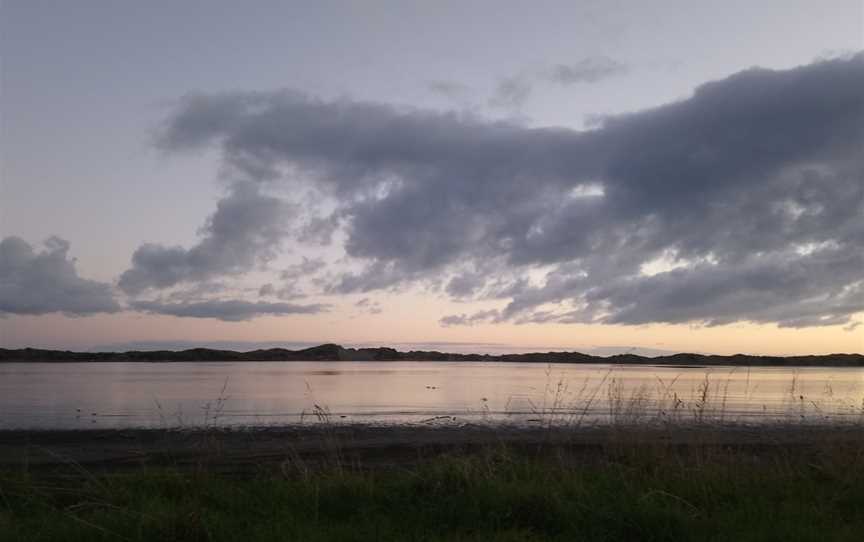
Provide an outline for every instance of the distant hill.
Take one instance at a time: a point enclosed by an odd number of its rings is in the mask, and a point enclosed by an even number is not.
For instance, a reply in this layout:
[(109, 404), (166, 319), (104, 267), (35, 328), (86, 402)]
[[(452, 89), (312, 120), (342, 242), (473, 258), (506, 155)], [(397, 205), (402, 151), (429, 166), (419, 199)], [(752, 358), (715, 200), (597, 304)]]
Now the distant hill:
[(605, 357), (575, 352), (557, 352), (510, 354), (465, 354), (434, 351), (414, 351), (402, 352), (388, 347), (368, 348), (347, 348), (334, 344), (326, 344), (297, 350), (280, 348), (262, 349), (245, 352), (200, 348), (172, 351), (79, 352), (25, 348), (16, 350), (0, 349), (0, 362), (182, 362), (227, 361), (241, 362), (252, 361), (494, 361), (532, 363), (599, 363), (684, 366), (813, 366), (836, 367), (864, 367), (864, 354), (838, 354), (782, 357), (778, 356), (759, 356), (739, 354), (728, 356), (692, 354), (686, 353), (649, 357), (632, 354), (624, 354)]

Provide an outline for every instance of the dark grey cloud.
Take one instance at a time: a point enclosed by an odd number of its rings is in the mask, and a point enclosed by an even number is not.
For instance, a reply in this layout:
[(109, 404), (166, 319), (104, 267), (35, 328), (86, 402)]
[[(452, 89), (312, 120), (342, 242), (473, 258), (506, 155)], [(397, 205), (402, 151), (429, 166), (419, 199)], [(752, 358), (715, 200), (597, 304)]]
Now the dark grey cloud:
[(705, 321), (709, 326), (735, 322), (743, 312), (753, 322), (776, 322), (782, 327), (804, 327), (845, 323), (849, 315), (864, 311), (864, 251), (850, 252), (846, 248), (821, 250), (806, 256), (777, 253), (748, 259), (730, 268), (713, 265), (699, 265), (692, 268), (675, 270), (649, 277), (628, 278), (590, 289), (585, 298), (590, 306), (609, 307), (602, 321), (610, 323), (640, 324), (657, 321), (672, 322)]
[[(550, 321), (569, 323), (644, 324), (659, 322), (672, 323), (701, 322), (712, 327), (742, 320), (742, 313), (750, 322), (775, 323), (782, 327), (806, 327), (845, 324), (854, 313), (864, 312), (864, 251), (849, 252), (844, 249), (828, 248), (804, 256), (780, 253), (754, 256), (731, 267), (708, 264), (673, 270), (650, 276), (625, 276), (614, 280), (601, 282), (579, 275), (552, 276), (540, 287), (527, 287), (514, 295), (514, 300), (502, 311), (482, 311), (441, 321), (448, 325), (498, 322), (510, 320), (540, 323)], [(569, 310), (552, 312), (536, 308), (570, 298), (574, 302)]]
[(325, 284), (325, 293), (332, 294), (366, 293), (375, 290), (387, 290), (396, 291), (408, 284), (429, 278), (429, 274), (423, 269), (409, 270), (394, 261), (374, 260), (359, 271), (353, 271), (343, 272), (336, 280)]
[(178, 302), (146, 301), (131, 301), (130, 306), (135, 310), (144, 312), (182, 317), (201, 318), (210, 318), (233, 322), (249, 320), (257, 317), (275, 315), (280, 316), (296, 314), (315, 314), (327, 311), (329, 306), (322, 304), (314, 304), (300, 305), (285, 303), (251, 302), (242, 300), (211, 300), (192, 302)]
[(334, 214), (327, 216), (309, 216), (305, 223), (301, 226), (297, 235), (297, 240), (302, 243), (316, 245), (331, 245), (334, 233), (339, 229), (341, 216)]
[(282, 300), (286, 300), (299, 299), (307, 296), (306, 294), (296, 281), (286, 281), (280, 287), (272, 283), (267, 283), (261, 286), (258, 290), (258, 297), (275, 297)]
[(309, 258), (304, 256), (300, 262), (290, 265), (280, 272), (280, 277), (284, 280), (293, 280), (312, 275), (318, 272), (326, 266), (326, 262), (321, 258)]
[(486, 259), (472, 261), (465, 264), (452, 266), (451, 272), (440, 281), (441, 287), (445, 293), (455, 300), (467, 301), (508, 297), (513, 289), (521, 286), (525, 278), (516, 267), (508, 273), (511, 267), (506, 260), (500, 257), (491, 257)]
[[(167, 123), (159, 144), (174, 151), (217, 145), (228, 168), (254, 180), (302, 185), (335, 203), (330, 219), (338, 223), (347, 256), (365, 267), (342, 275), (329, 288), (332, 293), (362, 292), (420, 283), (434, 286), (459, 297), (478, 295), (507, 302), (499, 311), (448, 319), (445, 324), (499, 321), (643, 323), (684, 321), (717, 324), (745, 320), (795, 326), (843, 323), (860, 308), (862, 266), (842, 256), (864, 252), (864, 54), (781, 71), (752, 69), (698, 87), (691, 97), (653, 109), (605, 118), (595, 129), (582, 132), (561, 128), (532, 128), (460, 114), (446, 114), (351, 101), (326, 102), (290, 91), (187, 96)], [(677, 267), (648, 276), (642, 271), (659, 260)]]
[(478, 273), (464, 272), (455, 275), (450, 279), (444, 290), (453, 298), (462, 298), (471, 296), (486, 285), (489, 277), (484, 273)]
[(277, 294), (277, 290), (273, 283), (266, 283), (259, 288), (258, 293), (259, 297), (273, 296)]
[(209, 280), (216, 277), (242, 273), (270, 260), (276, 255), (280, 243), (287, 234), (289, 222), (294, 212), (289, 204), (277, 198), (261, 193), (258, 184), (242, 182), (233, 185), (229, 194), (219, 202), (216, 210), (201, 230), (202, 238), (196, 245), (188, 249), (179, 246), (169, 247), (157, 244), (143, 244), (133, 254), (131, 268), (124, 272), (119, 279), (119, 286), (124, 292), (134, 295), (149, 289), (163, 289), (184, 283)]
[(68, 257), (69, 242), (53, 236), (44, 243), (44, 249), (39, 251), (19, 237), (11, 236), (0, 240), (0, 317), (12, 314), (21, 315), (37, 315), (58, 312), (71, 316), (83, 316), (101, 313), (116, 313), (120, 308), (113, 295), (111, 285), (83, 278), (78, 275), (75, 265), (75, 260)]

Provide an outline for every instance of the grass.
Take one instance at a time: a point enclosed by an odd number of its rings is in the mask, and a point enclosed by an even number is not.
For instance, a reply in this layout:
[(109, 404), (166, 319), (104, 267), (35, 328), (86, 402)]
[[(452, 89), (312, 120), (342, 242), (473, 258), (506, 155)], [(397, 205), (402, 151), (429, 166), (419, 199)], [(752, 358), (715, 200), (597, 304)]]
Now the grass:
[[(653, 386), (643, 384), (635, 388), (626, 386), (623, 380), (611, 368), (597, 381), (584, 380), (580, 386), (574, 387), (562, 376), (555, 381), (551, 364), (546, 371), (546, 384), (540, 404), (535, 404), (529, 400), (532, 414), (546, 427), (565, 427), (576, 428), (587, 425), (664, 425), (674, 427), (683, 424), (709, 425), (749, 423), (745, 414), (729, 408), (731, 403), (749, 397), (751, 392), (749, 367), (745, 379), (732, 379), (737, 367), (725, 375), (706, 372), (703, 379), (691, 390), (675, 389), (680, 375), (664, 380), (657, 376)], [(804, 389), (797, 371), (785, 392), (776, 394), (775, 403), (770, 406), (763, 404), (761, 413), (750, 413), (751, 418), (778, 424), (800, 423), (805, 424), (820, 423), (864, 426), (864, 396), (857, 401), (852, 393), (845, 397), (835, 395), (831, 382), (827, 380), (821, 393), (809, 393)], [(737, 391), (730, 390), (737, 383)]]
[(492, 445), (472, 454), (449, 453), (406, 469), (366, 470), (357, 467), (299, 468), (287, 459), (280, 469), (267, 469), (242, 477), (215, 474), (207, 470), (144, 469), (96, 476), (79, 470), (41, 475), (25, 472), (0, 473), (0, 541), (98, 541), (102, 540), (167, 541), (291, 540), (308, 541), (498, 540), (503, 541), (552, 540), (612, 540), (859, 541), (864, 527), (864, 446), (838, 443), (789, 450), (776, 446), (768, 450), (742, 447), (639, 445), (617, 442), (596, 450), (575, 454), (554, 446), (534, 454)]
[[(24, 467), (0, 471), (0, 541), (256, 541), (260, 540), (337, 541), (527, 541), (531, 540), (592, 541), (784, 541), (861, 540), (864, 521), (864, 438), (809, 440), (792, 448), (772, 441), (770, 431), (763, 440), (722, 446), (707, 440), (679, 438), (694, 427), (711, 429), (732, 421), (726, 408), (730, 384), (703, 379), (686, 398), (674, 391), (675, 380), (628, 391), (610, 370), (601, 380), (572, 388), (561, 378), (556, 383), (549, 369), (542, 401), (531, 407), (550, 437), (518, 447), (487, 443), (478, 449), (456, 447), (402, 467), (374, 468), (346, 458), (332, 413), (312, 398), (313, 408), (300, 417), (326, 429), (320, 457), (304, 459), (287, 444), (282, 462), (255, 465), (257, 470), (226, 474), (215, 469), (224, 458), (217, 433), (201, 433), (207, 456), (195, 468), (146, 467), (97, 475), (73, 463), (37, 472)], [(811, 420), (819, 423), (833, 403), (833, 390), (826, 386), (825, 402), (807, 400), (796, 377), (785, 395), (786, 409), (798, 415), (783, 419), (782, 431), (805, 432)], [(600, 409), (610, 438), (598, 443), (577, 446), (550, 438), (591, 424)], [(227, 399), (227, 379), (217, 400), (204, 408), (205, 427), (216, 429)], [(864, 431), (864, 401), (861, 406), (843, 404), (846, 431)], [(484, 397), (482, 417), (490, 415)]]

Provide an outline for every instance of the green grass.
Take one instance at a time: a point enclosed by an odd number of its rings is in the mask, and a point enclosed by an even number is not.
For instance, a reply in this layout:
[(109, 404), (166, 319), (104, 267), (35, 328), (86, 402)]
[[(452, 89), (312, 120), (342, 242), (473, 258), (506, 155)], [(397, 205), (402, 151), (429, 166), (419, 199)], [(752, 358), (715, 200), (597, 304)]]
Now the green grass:
[(529, 455), (497, 448), (463, 456), (442, 456), (408, 469), (365, 471), (335, 465), (312, 472), (296, 468), (264, 469), (254, 476), (222, 476), (206, 471), (143, 470), (123, 473), (67, 476), (8, 472), (0, 474), (0, 541), (194, 540), (251, 542), (260, 540), (339, 541), (397, 540), (601, 541), (606, 540), (859, 541), (864, 531), (864, 451), (858, 446), (832, 446), (823, 450), (759, 450), (707, 448), (618, 447), (570, 456), (564, 449)]

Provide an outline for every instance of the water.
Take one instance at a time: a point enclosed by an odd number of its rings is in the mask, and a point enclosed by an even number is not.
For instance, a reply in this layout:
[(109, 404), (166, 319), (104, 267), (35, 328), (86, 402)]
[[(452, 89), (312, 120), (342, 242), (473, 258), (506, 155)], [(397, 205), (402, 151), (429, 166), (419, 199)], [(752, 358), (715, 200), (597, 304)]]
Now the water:
[(611, 421), (702, 420), (750, 423), (802, 420), (811, 421), (864, 421), (864, 368), (810, 368), (680, 367), (502, 363), (498, 362), (202, 362), (196, 363), (0, 363), (0, 428), (76, 429), (80, 428), (183, 427), (316, 423), (325, 420), (341, 423), (427, 423), (504, 422), (520, 424), (565, 423), (603, 423)]

